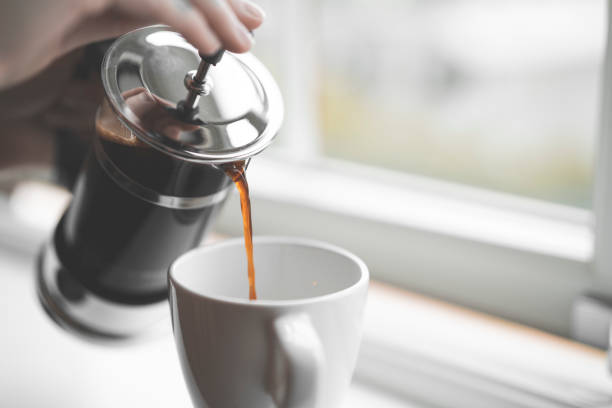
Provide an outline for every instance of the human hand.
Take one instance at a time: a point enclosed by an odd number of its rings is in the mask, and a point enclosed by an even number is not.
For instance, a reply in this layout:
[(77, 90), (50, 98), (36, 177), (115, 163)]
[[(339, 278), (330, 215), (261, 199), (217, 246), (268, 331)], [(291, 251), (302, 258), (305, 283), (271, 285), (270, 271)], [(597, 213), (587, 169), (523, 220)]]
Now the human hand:
[(24, 81), (40, 71), (58, 57), (82, 45), (107, 38), (115, 37), (139, 27), (159, 23), (167, 24), (179, 32), (203, 54), (212, 54), (222, 47), (233, 52), (246, 52), (252, 47), (252, 38), (248, 31), (256, 28), (263, 22), (264, 14), (260, 8), (247, 0), (59, 0), (45, 1), (23, 0), (3, 0), (0, 4), (0, 90)]

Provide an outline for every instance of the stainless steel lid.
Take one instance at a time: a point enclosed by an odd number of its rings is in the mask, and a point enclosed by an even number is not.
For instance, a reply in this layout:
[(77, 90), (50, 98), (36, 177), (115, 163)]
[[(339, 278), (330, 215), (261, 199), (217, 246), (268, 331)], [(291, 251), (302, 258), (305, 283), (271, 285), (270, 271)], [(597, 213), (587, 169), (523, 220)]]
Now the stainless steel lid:
[(152, 26), (133, 31), (119, 38), (108, 50), (102, 64), (102, 79), (109, 102), (121, 121), (142, 141), (171, 155), (190, 161), (216, 163), (244, 160), (260, 152), (268, 146), (280, 128), (283, 115), (282, 99), (278, 87), (267, 69), (251, 54), (234, 54), (226, 52), (219, 63), (208, 70), (202, 94), (197, 103), (198, 111), (187, 119), (176, 106), (188, 96), (188, 73), (197, 69), (201, 59), (196, 49), (179, 34), (166, 26)]

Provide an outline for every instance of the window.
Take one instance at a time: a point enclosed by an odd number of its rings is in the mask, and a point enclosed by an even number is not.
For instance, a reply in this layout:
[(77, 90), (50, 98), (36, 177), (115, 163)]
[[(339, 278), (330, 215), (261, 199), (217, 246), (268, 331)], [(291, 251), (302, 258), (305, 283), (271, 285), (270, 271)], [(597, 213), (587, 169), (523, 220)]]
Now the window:
[(324, 155), (565, 204), (589, 208), (591, 204), (593, 148), (598, 106), (598, 78), (604, 39), (604, 0), (587, 0), (494, 2), (477, 0), (445, 1), (319, 1), (263, 2), (270, 14), (255, 52), (283, 77), (306, 82), (305, 86), (293, 83), (283, 89), (288, 104), (301, 103), (300, 108), (289, 106), (288, 123), (305, 115), (313, 122), (306, 137), (315, 138), (316, 153)]
[[(443, 1), (261, 1), (269, 17), (256, 36), (255, 54), (266, 63), (280, 83), (286, 106), (285, 124), (274, 147), (252, 162), (250, 171), (255, 233), (302, 235), (331, 241), (355, 251), (369, 264), (375, 278), (564, 335), (569, 335), (572, 301), (593, 283), (589, 271), (593, 254), (592, 208), (593, 160), (598, 123), (600, 66), (603, 56), (605, 4), (603, 0), (485, 2), (477, 0)], [(225, 208), (218, 227), (223, 231), (240, 234), (235, 203)]]

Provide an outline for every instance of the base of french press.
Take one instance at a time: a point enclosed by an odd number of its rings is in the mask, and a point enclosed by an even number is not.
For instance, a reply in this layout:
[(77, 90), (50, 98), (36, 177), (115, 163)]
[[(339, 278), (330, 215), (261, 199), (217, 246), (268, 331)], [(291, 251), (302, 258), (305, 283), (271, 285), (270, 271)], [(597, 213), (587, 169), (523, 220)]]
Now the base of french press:
[(36, 282), (38, 297), (46, 313), (61, 327), (85, 339), (95, 341), (139, 340), (159, 336), (165, 334), (170, 334), (169, 308), (166, 300), (146, 305), (130, 305), (113, 302), (96, 295), (80, 284), (62, 264), (57, 256), (52, 240), (43, 246), (38, 258)]

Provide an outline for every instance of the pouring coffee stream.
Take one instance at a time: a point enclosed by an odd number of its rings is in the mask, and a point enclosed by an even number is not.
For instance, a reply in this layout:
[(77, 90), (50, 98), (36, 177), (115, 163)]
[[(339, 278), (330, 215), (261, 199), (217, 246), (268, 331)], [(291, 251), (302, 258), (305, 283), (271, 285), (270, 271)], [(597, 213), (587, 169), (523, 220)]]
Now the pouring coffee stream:
[[(246, 173), (247, 161), (237, 161), (221, 165), (225, 172), (232, 180), (235, 184), (240, 196), (240, 203), (243, 222), (243, 228), (245, 247), (247, 259), (247, 270), (249, 286), (249, 300), (257, 300), (255, 282), (255, 273), (253, 253), (252, 228), (252, 224), (251, 207), (249, 189), (246, 177)], [(180, 117), (186, 121), (193, 121), (195, 116), (199, 110), (199, 102), (200, 96), (207, 93), (209, 89), (206, 79), (206, 75), (212, 65), (216, 65), (222, 58), (225, 50), (221, 49), (216, 53), (209, 56), (200, 54), (201, 60), (197, 70), (188, 72), (185, 77), (184, 83), (188, 91), (188, 96), (177, 104), (177, 111)]]
[(255, 281), (255, 273), (253, 253), (252, 225), (251, 206), (249, 189), (246, 177), (246, 162), (241, 162), (236, 162), (226, 166), (225, 172), (234, 182), (240, 194), (240, 203), (243, 222), (244, 239), (248, 265), (247, 268), (249, 287), (249, 300), (257, 300)]

